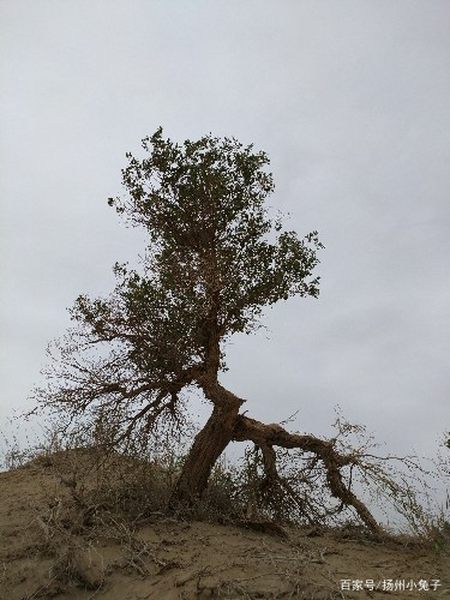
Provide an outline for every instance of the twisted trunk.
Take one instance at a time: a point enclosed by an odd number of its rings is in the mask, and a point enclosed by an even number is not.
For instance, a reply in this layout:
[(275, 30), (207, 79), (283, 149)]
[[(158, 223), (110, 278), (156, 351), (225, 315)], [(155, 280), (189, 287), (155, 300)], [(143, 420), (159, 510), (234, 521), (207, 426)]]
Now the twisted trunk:
[(206, 396), (214, 403), (214, 409), (205, 426), (196, 437), (183, 468), (170, 500), (170, 507), (174, 509), (181, 504), (192, 506), (205, 490), (212, 470), (218, 458), (231, 441), (251, 441), (262, 449), (267, 479), (273, 481), (278, 478), (273, 445), (289, 449), (297, 448), (317, 455), (321, 460), (325, 468), (327, 481), (330, 491), (334, 497), (340, 499), (344, 505), (353, 507), (362, 521), (375, 534), (381, 534), (380, 527), (368, 509), (344, 483), (340, 469), (346, 465), (352, 464), (354, 459), (351, 455), (345, 456), (337, 453), (332, 442), (324, 440), (308, 435), (291, 434), (278, 424), (265, 424), (239, 414), (239, 410), (244, 401), (225, 389), (216, 381), (203, 381), (202, 386)]
[(170, 502), (170, 508), (176, 508), (179, 504), (191, 506), (205, 491), (210, 474), (217, 460), (232, 439), (240, 407), (244, 401), (227, 390), (216, 381), (205, 380), (201, 384), (207, 398), (211, 400), (214, 406), (213, 411), (205, 426), (196, 436), (173, 492)]
[[(219, 289), (211, 285), (212, 306), (207, 320), (209, 333), (205, 349), (205, 361), (203, 369), (196, 373), (195, 380), (213, 405), (213, 411), (206, 424), (196, 436), (170, 500), (169, 507), (175, 510), (179, 505), (192, 506), (202, 496), (215, 463), (231, 441), (251, 441), (262, 449), (267, 479), (273, 481), (278, 478), (273, 447), (295, 448), (314, 453), (321, 459), (325, 468), (328, 486), (333, 496), (340, 499), (342, 503), (355, 509), (360, 518), (371, 531), (378, 534), (380, 530), (379, 526), (368, 509), (344, 483), (341, 472), (343, 466), (352, 464), (352, 456), (343, 456), (337, 453), (332, 442), (306, 435), (291, 434), (277, 424), (265, 424), (238, 413), (244, 401), (223, 387), (217, 379), (220, 363), (220, 345), (221, 331), (218, 325), (217, 310)], [(213, 252), (211, 261), (215, 268), (215, 257)]]

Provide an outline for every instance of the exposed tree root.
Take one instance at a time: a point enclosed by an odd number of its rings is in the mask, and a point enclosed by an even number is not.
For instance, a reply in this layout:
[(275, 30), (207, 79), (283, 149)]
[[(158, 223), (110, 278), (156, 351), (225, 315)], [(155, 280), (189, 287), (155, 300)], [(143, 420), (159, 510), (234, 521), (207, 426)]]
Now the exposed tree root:
[(374, 533), (380, 536), (382, 532), (380, 527), (368, 509), (345, 484), (341, 476), (340, 468), (346, 465), (355, 464), (355, 457), (351, 455), (343, 456), (336, 452), (333, 442), (322, 440), (313, 436), (294, 434), (288, 432), (278, 424), (265, 424), (240, 414), (237, 419), (233, 437), (234, 441), (253, 441), (262, 451), (266, 475), (269, 480), (275, 480), (278, 476), (276, 468), (274, 446), (290, 449), (298, 448), (306, 452), (315, 453), (322, 461), (326, 470), (327, 482), (332, 494), (346, 505), (354, 508), (363, 522)]

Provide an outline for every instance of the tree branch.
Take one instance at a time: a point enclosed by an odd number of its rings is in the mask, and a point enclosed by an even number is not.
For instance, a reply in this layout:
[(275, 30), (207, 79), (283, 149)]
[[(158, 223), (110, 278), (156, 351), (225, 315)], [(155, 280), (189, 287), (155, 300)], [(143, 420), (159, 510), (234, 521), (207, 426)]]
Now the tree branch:
[(333, 442), (322, 440), (313, 436), (305, 435), (291, 434), (278, 424), (265, 424), (239, 414), (233, 436), (234, 441), (252, 441), (262, 449), (265, 468), (266, 464), (271, 475), (276, 474), (273, 448), (267, 449), (273, 446), (278, 446), (289, 449), (297, 448), (307, 452), (312, 452), (319, 456), (325, 466), (328, 485), (332, 494), (346, 505), (354, 508), (361, 519), (372, 532), (378, 535), (381, 531), (379, 525), (367, 508), (344, 483), (340, 470), (342, 466), (354, 463), (355, 459), (350, 456), (341, 456), (335, 451)]

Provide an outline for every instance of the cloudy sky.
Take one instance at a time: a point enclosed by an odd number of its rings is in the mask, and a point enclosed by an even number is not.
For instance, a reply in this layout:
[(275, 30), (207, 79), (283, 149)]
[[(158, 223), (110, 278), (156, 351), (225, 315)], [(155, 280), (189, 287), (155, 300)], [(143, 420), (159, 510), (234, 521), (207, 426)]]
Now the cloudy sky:
[(290, 213), (289, 226), (304, 234), (316, 228), (326, 248), (321, 254), (321, 295), (319, 300), (293, 300), (268, 312), (268, 330), (252, 338), (235, 338), (229, 348), (228, 386), (248, 400), (246, 408), (254, 417), (277, 422), (299, 409), (295, 428), (327, 436), (338, 404), (348, 420), (365, 423), (391, 451), (434, 454), (443, 433), (450, 428), (450, 234), (450, 3), (446, 0), (214, 0), (0, 0), (0, 336), (0, 430), (14, 411), (30, 408), (29, 391), (39, 379), (46, 344), (68, 326), (67, 309), (79, 292), (106, 293), (113, 283), (111, 264), (131, 258), (142, 248), (142, 235), (123, 227), (105, 199), (120, 192), (120, 170), (125, 164), (125, 151), (139, 152), (139, 140), (162, 124), (167, 135), (180, 141), (209, 133), (236, 137), (268, 152), (277, 187), (271, 206)]

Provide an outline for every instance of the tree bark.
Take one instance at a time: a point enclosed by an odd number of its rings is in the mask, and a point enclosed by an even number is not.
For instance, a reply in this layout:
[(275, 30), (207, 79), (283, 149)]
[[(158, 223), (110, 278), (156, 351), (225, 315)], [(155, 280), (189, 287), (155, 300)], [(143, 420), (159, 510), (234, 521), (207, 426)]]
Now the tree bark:
[(174, 509), (181, 504), (191, 506), (201, 497), (207, 486), (208, 479), (217, 460), (232, 439), (240, 407), (244, 401), (225, 389), (216, 381), (206, 381), (202, 383), (205, 394), (214, 404), (213, 411), (205, 426), (197, 435), (185, 462), (180, 476), (176, 484), (169, 503), (169, 507)]

